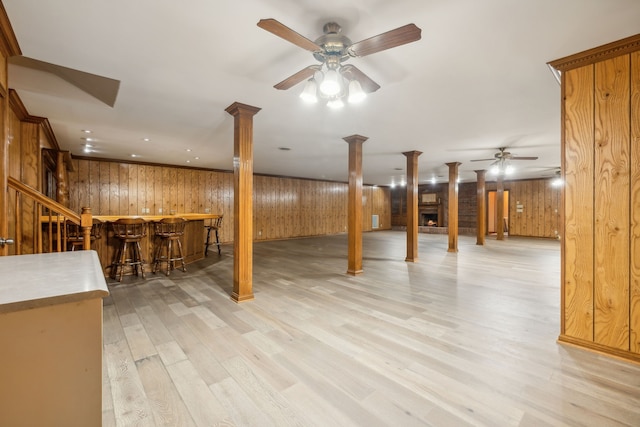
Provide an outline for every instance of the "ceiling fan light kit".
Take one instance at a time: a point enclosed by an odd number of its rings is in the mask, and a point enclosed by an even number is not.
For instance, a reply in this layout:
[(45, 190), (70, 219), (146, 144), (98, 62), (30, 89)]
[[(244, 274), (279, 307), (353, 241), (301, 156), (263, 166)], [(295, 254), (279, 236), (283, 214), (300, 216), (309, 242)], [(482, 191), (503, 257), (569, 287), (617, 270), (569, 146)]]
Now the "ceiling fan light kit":
[(512, 165), (501, 162), (497, 162), (491, 166), (490, 172), (495, 175), (510, 175), (514, 173), (515, 169)]
[(334, 22), (330, 22), (324, 25), (323, 30), (324, 34), (314, 41), (310, 40), (287, 27), (275, 19), (261, 19), (257, 25), (261, 28), (298, 46), (311, 52), (320, 65), (311, 65), (297, 72), (274, 86), (278, 90), (286, 90), (305, 80), (308, 81), (300, 96), (306, 102), (314, 103), (321, 99), (326, 100), (329, 107), (338, 108), (344, 105), (343, 97), (350, 103), (361, 102), (367, 94), (374, 92), (380, 88), (378, 84), (353, 65), (344, 65), (343, 62), (353, 57), (361, 57), (412, 42), (420, 40), (422, 30), (413, 24), (408, 24), (404, 26), (355, 43), (341, 33), (341, 26)]
[(511, 152), (506, 151), (506, 147), (500, 147), (498, 152), (494, 154), (494, 158), (478, 159), (471, 160), (471, 162), (486, 161), (494, 161), (490, 166), (490, 173), (497, 175), (509, 175), (515, 173), (515, 168), (511, 165), (511, 161), (518, 160), (538, 160), (537, 156), (524, 157), (522, 156), (513, 156)]

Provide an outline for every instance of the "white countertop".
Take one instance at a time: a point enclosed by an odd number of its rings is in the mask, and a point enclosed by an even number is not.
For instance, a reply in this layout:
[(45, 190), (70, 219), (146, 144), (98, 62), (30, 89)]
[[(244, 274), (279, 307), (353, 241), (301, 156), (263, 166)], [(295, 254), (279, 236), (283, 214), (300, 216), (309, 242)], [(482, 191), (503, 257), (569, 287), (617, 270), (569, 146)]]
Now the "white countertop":
[(101, 266), (96, 251), (80, 251), (12, 256), (0, 256), (0, 313), (5, 313), (45, 306), (89, 299), (106, 297), (109, 293)]

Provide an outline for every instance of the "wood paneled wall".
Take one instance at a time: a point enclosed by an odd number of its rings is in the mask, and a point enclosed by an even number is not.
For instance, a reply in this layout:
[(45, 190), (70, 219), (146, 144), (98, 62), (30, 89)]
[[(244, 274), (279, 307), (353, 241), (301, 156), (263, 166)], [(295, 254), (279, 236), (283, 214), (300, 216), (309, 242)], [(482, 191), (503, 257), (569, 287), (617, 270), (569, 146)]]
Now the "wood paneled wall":
[[(7, 154), (8, 158), (8, 175), (34, 188), (42, 191), (42, 176), (43, 172), (42, 159), (42, 149), (57, 149), (57, 142), (51, 138), (45, 130), (49, 127), (47, 120), (39, 117), (30, 116), (15, 91), (9, 90), (9, 96), (10, 102), (6, 129), (8, 144)], [(7, 216), (9, 223), (9, 236), (21, 240), (23, 253), (34, 253), (34, 204), (32, 200), (24, 199), (21, 202), (22, 215), (21, 236), (15, 236), (15, 192), (7, 192), (8, 198)], [(14, 254), (15, 246), (8, 247), (8, 254)]]
[[(537, 179), (531, 180), (505, 181), (504, 186), (505, 190), (509, 191), (509, 235), (518, 236), (552, 238), (558, 238), (561, 232), (560, 200), (561, 188), (551, 186), (552, 179)], [(461, 183), (459, 187), (459, 227), (473, 229), (477, 227), (477, 216), (476, 183)], [(392, 190), (393, 221), (392, 225), (406, 225), (406, 192), (404, 188)], [(447, 183), (420, 185), (420, 194), (427, 193), (436, 193), (441, 200), (443, 205), (445, 221), (443, 226), (447, 226), (446, 220), (448, 207)], [(486, 182), (486, 191), (496, 191), (496, 182)]]
[(565, 231), (562, 262), (562, 327), (560, 340), (640, 361), (640, 148), (640, 35), (556, 61), (552, 65), (563, 71), (563, 164), (565, 187), (563, 206)]
[(558, 238), (561, 232), (560, 211), (560, 188), (552, 186), (552, 180), (547, 179), (541, 180), (532, 180), (512, 181), (505, 184), (505, 189), (509, 190), (509, 227), (508, 234), (514, 236), (522, 236), (552, 238)]
[[(173, 166), (151, 165), (81, 158), (73, 159), (75, 172), (69, 172), (70, 190), (70, 208), (78, 212), (82, 207), (91, 207), (93, 215), (126, 215), (182, 213), (222, 213), (225, 217), (220, 238), (224, 242), (233, 241), (233, 174), (229, 172), (183, 168)], [(254, 240), (267, 240), (340, 233), (346, 231), (347, 219), (347, 184), (291, 178), (255, 175), (254, 180)], [(390, 198), (388, 188), (365, 186), (363, 193), (364, 205), (363, 230), (372, 231), (371, 218), (373, 214), (379, 215), (381, 229), (390, 229)]]
[[(9, 174), (9, 162), (10, 151), (12, 150), (10, 137), (11, 129), (9, 94), (8, 77), (8, 58), (12, 56), (21, 55), (21, 51), (10, 22), (5, 10), (0, 2), (0, 141), (0, 188), (3, 188), (0, 192), (0, 237), (5, 238), (10, 238), (15, 237), (13, 233), (14, 227), (10, 220), (10, 216), (9, 207), (12, 203), (7, 196), (7, 181)], [(5, 255), (13, 253), (13, 247), (4, 244), (0, 251), (0, 255)]]

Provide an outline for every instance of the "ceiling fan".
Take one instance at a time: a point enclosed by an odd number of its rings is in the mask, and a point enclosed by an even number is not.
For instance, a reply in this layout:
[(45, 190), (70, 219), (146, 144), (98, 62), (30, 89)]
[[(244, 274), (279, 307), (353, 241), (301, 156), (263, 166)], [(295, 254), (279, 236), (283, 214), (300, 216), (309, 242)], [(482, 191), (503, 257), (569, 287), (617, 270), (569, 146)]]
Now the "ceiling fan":
[(307, 84), (300, 97), (308, 101), (317, 102), (318, 96), (327, 100), (328, 105), (334, 107), (342, 106), (342, 98), (348, 97), (349, 102), (356, 102), (363, 99), (367, 93), (375, 92), (380, 86), (355, 66), (342, 63), (353, 57), (361, 57), (419, 40), (421, 36), (421, 29), (414, 24), (409, 24), (355, 43), (341, 33), (341, 26), (334, 22), (327, 22), (323, 28), (323, 35), (312, 41), (274, 19), (262, 19), (256, 24), (261, 28), (294, 44), (313, 53), (314, 58), (320, 63), (306, 67), (273, 86), (280, 90), (286, 90), (307, 79)]
[(531, 156), (527, 157), (521, 156), (513, 156), (511, 152), (506, 151), (507, 147), (501, 147), (498, 152), (494, 154), (494, 158), (482, 159), (477, 159), (471, 160), (471, 162), (486, 161), (494, 161), (491, 165), (491, 171), (496, 174), (500, 173), (509, 174), (514, 171), (510, 164), (510, 160), (536, 160), (539, 158), (536, 156)]

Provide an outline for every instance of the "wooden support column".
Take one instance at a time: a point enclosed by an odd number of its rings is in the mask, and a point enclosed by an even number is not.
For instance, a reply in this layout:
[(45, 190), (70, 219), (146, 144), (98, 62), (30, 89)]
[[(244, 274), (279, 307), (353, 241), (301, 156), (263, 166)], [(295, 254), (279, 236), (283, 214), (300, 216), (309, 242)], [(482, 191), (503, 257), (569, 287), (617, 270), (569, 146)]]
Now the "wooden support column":
[(449, 171), (448, 214), (448, 252), (458, 252), (458, 168), (461, 163), (457, 162), (445, 163), (449, 167)]
[(231, 299), (237, 303), (253, 299), (252, 280), (253, 207), (252, 203), (253, 183), (253, 116), (261, 110), (259, 108), (235, 102), (224, 110), (234, 116), (234, 157), (233, 161), (234, 175), (234, 281)]
[(407, 184), (406, 182), (407, 193), (407, 253), (405, 261), (410, 262), (415, 262), (418, 258), (418, 169), (418, 156), (423, 153), (419, 151), (411, 151), (401, 153), (407, 157)]
[(343, 138), (349, 145), (349, 158), (348, 162), (349, 166), (348, 191), (348, 267), (347, 274), (356, 275), (362, 273), (362, 176), (362, 144), (369, 138), (359, 135), (354, 135)]
[(485, 241), (486, 227), (486, 208), (485, 204), (486, 196), (486, 185), (485, 178), (486, 170), (476, 170), (477, 178), (477, 245), (484, 245)]
[(504, 240), (504, 193), (503, 176), (500, 172), (497, 177), (497, 182), (496, 201), (497, 205), (496, 209), (497, 215), (497, 222), (496, 226), (497, 236), (497, 240)]

